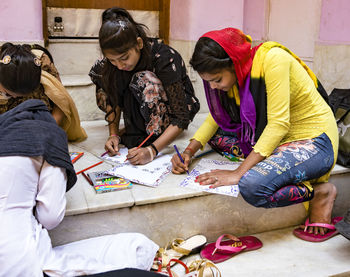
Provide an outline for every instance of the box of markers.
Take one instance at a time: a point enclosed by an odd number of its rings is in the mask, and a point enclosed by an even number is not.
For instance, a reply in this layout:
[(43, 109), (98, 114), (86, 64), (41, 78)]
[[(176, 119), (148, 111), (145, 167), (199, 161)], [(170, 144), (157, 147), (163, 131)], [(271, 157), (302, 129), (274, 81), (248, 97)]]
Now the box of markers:
[(80, 158), (84, 155), (84, 152), (69, 152), (72, 164), (73, 163), (74, 163)]
[(106, 174), (104, 171), (99, 171), (97, 172), (92, 172), (88, 173), (88, 175), (92, 182), (96, 193), (102, 193), (114, 191), (127, 189), (131, 189), (132, 188), (132, 184), (130, 181), (123, 178), (111, 175)]

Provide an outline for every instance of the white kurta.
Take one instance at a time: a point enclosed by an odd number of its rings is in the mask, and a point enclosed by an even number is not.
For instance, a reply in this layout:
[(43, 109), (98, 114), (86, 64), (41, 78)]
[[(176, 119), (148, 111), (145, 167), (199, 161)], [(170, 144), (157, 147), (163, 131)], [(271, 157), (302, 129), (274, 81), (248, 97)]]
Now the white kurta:
[(12, 157), (0, 157), (0, 276), (12, 277), (19, 276), (42, 276), (44, 271), (50, 276), (73, 276), (96, 273), (128, 267), (149, 270), (153, 262), (154, 257), (159, 247), (153, 242), (143, 235), (138, 233), (124, 233), (99, 237), (80, 241), (53, 248), (47, 230), (55, 227), (60, 223), (64, 216), (66, 202), (65, 195), (66, 177), (65, 170), (50, 165), (40, 157), (33, 158), (14, 156)]

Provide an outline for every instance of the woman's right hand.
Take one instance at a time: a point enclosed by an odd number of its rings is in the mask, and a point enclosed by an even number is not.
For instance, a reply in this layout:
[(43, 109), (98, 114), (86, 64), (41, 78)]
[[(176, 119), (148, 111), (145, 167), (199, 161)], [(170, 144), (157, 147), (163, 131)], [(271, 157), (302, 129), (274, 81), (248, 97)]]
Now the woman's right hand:
[(171, 160), (172, 164), (172, 172), (175, 174), (181, 174), (189, 170), (188, 169), (188, 168), (191, 162), (191, 158), (192, 158), (191, 154), (185, 151), (185, 152), (181, 154), (182, 158), (184, 161), (184, 163), (182, 163), (178, 155), (176, 154), (174, 154)]
[(109, 152), (107, 153), (111, 156), (113, 156), (119, 153), (119, 149), (120, 137), (118, 136), (109, 136), (105, 144), (105, 150)]

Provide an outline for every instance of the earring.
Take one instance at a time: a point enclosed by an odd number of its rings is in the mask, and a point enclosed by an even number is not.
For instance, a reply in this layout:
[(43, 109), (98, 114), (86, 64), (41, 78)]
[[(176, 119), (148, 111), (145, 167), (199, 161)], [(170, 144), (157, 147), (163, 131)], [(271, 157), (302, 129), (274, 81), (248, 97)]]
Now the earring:
[(39, 58), (35, 57), (34, 60), (35, 65), (37, 66), (41, 66), (41, 60)]
[(2, 60), (0, 60), (0, 63), (7, 64), (9, 64), (11, 61), (11, 57), (9, 55), (5, 55), (7, 56), (4, 56)]

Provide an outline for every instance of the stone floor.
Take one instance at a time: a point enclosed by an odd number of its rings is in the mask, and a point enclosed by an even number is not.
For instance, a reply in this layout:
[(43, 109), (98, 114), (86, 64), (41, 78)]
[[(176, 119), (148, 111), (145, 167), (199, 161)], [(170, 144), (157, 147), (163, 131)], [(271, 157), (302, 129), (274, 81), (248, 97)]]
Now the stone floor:
[[(236, 276), (253, 277), (262, 277), (299, 276), (316, 277), (330, 276), (341, 273), (348, 272), (340, 276), (350, 276), (350, 241), (340, 235), (338, 235), (322, 243), (313, 243), (301, 240), (297, 238), (292, 234), (293, 228), (287, 228), (278, 230), (256, 234), (254, 235), (263, 242), (263, 247), (257, 250), (247, 252), (243, 252), (232, 258), (216, 265), (219, 269), (223, 277), (232, 277)], [(197, 254), (185, 258), (184, 260), (187, 265), (193, 260), (201, 257)], [(173, 268), (179, 275), (183, 273), (183, 267), (176, 264)]]

